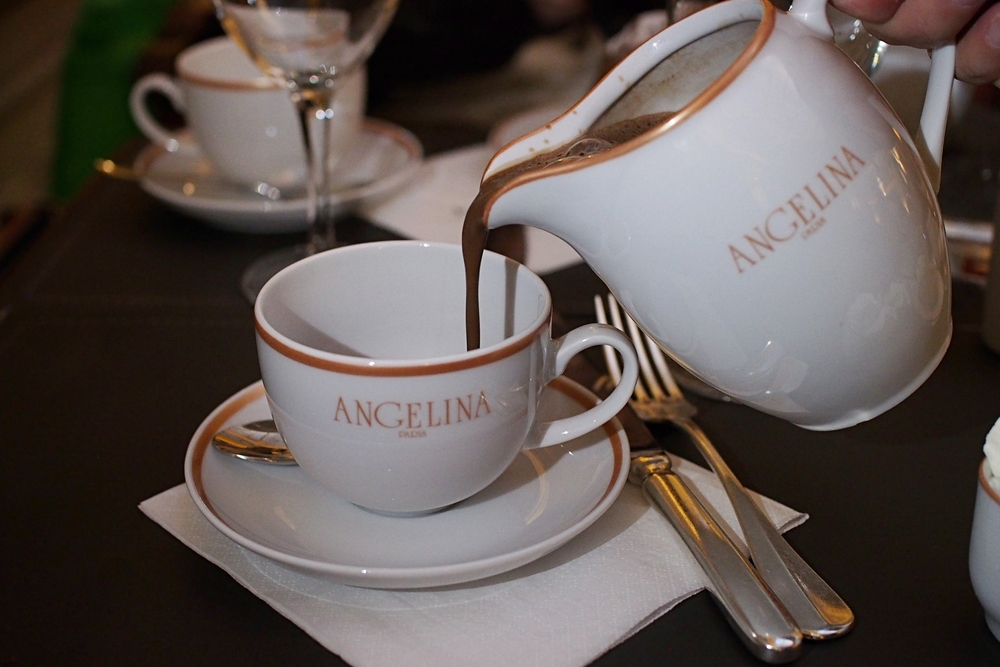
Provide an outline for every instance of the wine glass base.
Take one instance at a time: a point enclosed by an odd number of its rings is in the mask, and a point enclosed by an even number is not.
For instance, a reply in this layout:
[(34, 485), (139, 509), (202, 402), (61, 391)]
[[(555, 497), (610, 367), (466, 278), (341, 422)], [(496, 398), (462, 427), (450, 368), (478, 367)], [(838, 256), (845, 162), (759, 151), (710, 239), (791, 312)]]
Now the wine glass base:
[(242, 275), (240, 281), (241, 291), (251, 304), (255, 303), (258, 294), (266, 282), (284, 268), (308, 256), (306, 244), (302, 244), (269, 253), (259, 258), (249, 265)]

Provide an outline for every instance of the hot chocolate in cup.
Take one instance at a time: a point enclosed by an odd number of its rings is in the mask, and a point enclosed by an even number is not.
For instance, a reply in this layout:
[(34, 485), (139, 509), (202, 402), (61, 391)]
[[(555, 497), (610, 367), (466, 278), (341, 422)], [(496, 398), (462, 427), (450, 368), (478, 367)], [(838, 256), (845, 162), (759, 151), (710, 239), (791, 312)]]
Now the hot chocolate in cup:
[[(252, 184), (263, 183), (279, 187), (303, 183), (306, 175), (306, 161), (302, 131), (288, 92), (281, 84), (265, 75), (228, 36), (203, 41), (186, 49), (175, 60), (176, 78), (157, 73), (140, 78), (131, 91), (130, 106), (133, 119), (148, 139), (172, 152), (202, 153), (221, 175), (232, 182)], [(363, 69), (344, 77), (335, 98), (328, 159), (335, 160), (344, 153), (357, 133), (363, 119), (366, 94), (366, 75)], [(146, 98), (153, 93), (163, 94), (185, 118), (190, 133), (165, 128), (149, 111)]]
[[(499, 254), (485, 252), (480, 289), (482, 347), (466, 350), (465, 291), (462, 250), (458, 245), (395, 241), (348, 246), (315, 255), (282, 270), (262, 288), (255, 305), (258, 355), (267, 398), (278, 428), (303, 471), (349, 502), (384, 514), (419, 514), (445, 508), (475, 494), (499, 477), (521, 450), (561, 444), (607, 423), (628, 402), (638, 374), (635, 353), (630, 341), (615, 328), (595, 324), (581, 327), (555, 341), (551, 337), (552, 300), (544, 282), (527, 268)], [(539, 421), (538, 404), (545, 385), (561, 374), (574, 354), (596, 345), (612, 345), (624, 359), (623, 379), (612, 395), (583, 414), (551, 422)]]

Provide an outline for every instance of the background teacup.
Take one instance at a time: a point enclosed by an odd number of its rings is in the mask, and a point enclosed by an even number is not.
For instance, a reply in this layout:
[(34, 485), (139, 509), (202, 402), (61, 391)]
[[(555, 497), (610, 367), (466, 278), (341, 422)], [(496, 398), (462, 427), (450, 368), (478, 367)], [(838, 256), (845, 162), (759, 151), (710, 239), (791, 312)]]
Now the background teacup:
[(985, 459), (979, 469), (977, 492), (973, 520), (973, 525), (970, 546), (970, 572), (973, 588), (984, 609), (987, 625), (995, 637), (1000, 641), (1000, 494), (989, 482), (990, 475), (988, 460)]
[[(627, 402), (637, 377), (636, 354), (627, 338), (613, 328), (596, 324), (578, 328), (554, 342), (550, 336), (551, 298), (543, 281), (521, 264), (487, 251), (481, 268), (482, 348), (467, 352), (465, 333), (465, 288), (462, 250), (456, 245), (398, 241), (349, 246), (314, 255), (283, 270), (263, 287), (255, 304), (255, 316), (260, 367), (272, 414), (286, 443), (305, 472), (343, 498), (368, 509), (399, 514), (428, 512), (461, 501), (489, 485), (505, 470), (521, 450), (558, 444), (583, 435), (611, 419)], [(548, 423), (536, 421), (538, 402), (546, 384), (562, 373), (570, 358), (587, 347), (611, 344), (624, 358), (623, 379), (611, 396), (582, 414)]]
[[(183, 51), (175, 63), (176, 77), (159, 74), (146, 75), (134, 85), (130, 98), (131, 113), (140, 130), (152, 141), (171, 151), (201, 152), (210, 160), (221, 176), (235, 182), (246, 183), (264, 182), (279, 187), (304, 182), (306, 170), (302, 133), (287, 91), (261, 71), (229, 37), (219, 37), (196, 44)], [(329, 156), (334, 160), (349, 146), (363, 118), (366, 93), (366, 76), (363, 68), (345, 78), (335, 100)], [(183, 132), (166, 128), (149, 112), (146, 99), (153, 92), (165, 95), (176, 109), (184, 115), (195, 142)]]

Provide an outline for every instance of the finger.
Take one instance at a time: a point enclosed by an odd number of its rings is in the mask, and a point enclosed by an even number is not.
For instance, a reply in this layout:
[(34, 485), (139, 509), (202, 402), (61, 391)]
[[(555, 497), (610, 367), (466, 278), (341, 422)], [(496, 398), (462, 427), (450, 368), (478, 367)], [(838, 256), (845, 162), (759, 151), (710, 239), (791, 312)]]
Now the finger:
[(986, 0), (904, 0), (891, 19), (884, 23), (866, 23), (866, 28), (878, 38), (890, 43), (899, 43), (918, 48), (933, 48), (956, 39), (981, 9)]
[(995, 0), (835, 0), (835, 5), (843, 11), (862, 20), (867, 30), (876, 37), (891, 44), (902, 44), (919, 48), (932, 48), (954, 40), (971, 22), (984, 5), (995, 4)]
[(831, 4), (839, 10), (863, 21), (881, 24), (890, 20), (894, 15), (904, 0), (831, 0)]
[(1000, 4), (995, 4), (982, 14), (959, 40), (956, 51), (956, 77), (973, 84), (983, 84), (997, 81), (1000, 77)]

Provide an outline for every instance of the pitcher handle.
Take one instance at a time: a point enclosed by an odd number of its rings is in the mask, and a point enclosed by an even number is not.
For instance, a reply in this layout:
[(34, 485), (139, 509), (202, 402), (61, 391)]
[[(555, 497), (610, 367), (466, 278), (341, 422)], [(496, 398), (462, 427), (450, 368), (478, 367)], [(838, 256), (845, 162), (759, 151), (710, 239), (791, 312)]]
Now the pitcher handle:
[(939, 191), (940, 185), (944, 138), (948, 117), (955, 71), (955, 42), (932, 49), (931, 56), (931, 63), (926, 94), (917, 135), (914, 139), (935, 192)]
[[(953, 41), (932, 50), (929, 80), (918, 131), (914, 141), (935, 192), (939, 191), (944, 140), (955, 70), (955, 45)], [(834, 33), (827, 14), (828, 0), (794, 0), (788, 14), (820, 36), (832, 40)]]

